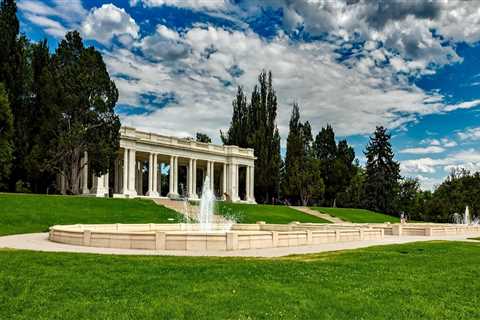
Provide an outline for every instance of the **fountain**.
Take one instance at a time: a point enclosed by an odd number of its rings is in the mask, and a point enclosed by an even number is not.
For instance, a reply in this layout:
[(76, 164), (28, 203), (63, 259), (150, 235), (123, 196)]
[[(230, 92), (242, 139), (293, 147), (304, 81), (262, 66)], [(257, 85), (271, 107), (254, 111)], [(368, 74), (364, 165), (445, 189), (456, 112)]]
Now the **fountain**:
[(470, 223), (470, 219), (469, 208), (470, 207), (466, 206), (464, 214), (464, 218), (463, 220), (464, 224), (468, 224), (467, 225)]
[(198, 219), (199, 217), (200, 230), (205, 231), (212, 231), (212, 224), (214, 215), (215, 201), (215, 196), (213, 191), (210, 186), (210, 180), (208, 176), (207, 176), (204, 181), (202, 190), (202, 194), (199, 207), (199, 212)]

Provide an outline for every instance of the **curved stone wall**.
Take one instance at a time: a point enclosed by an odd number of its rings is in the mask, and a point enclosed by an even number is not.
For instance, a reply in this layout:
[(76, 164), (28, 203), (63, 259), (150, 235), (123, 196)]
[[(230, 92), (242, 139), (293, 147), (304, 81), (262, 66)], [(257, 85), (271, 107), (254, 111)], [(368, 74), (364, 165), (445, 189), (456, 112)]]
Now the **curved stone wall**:
[(225, 231), (225, 225), (214, 225), (214, 231), (208, 232), (201, 231), (199, 225), (191, 224), (115, 224), (93, 225), (61, 225), (50, 227), (49, 240), (56, 242), (74, 245), (113, 248), (160, 250), (236, 250), (311, 245), (326, 243), (366, 240), (384, 239), (384, 229), (358, 225), (340, 226), (320, 224), (306, 224), (294, 223), (287, 225), (280, 225), (259, 223), (257, 224), (234, 224), (229, 231)]

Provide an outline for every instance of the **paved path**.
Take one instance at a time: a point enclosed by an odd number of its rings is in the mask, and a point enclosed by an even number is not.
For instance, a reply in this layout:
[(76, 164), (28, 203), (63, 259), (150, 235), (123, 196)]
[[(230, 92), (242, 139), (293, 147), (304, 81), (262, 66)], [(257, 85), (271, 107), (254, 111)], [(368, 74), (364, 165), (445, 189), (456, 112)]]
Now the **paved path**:
[(387, 236), (382, 240), (372, 240), (332, 243), (309, 246), (289, 247), (245, 250), (231, 251), (164, 251), (129, 249), (100, 248), (69, 245), (65, 244), (50, 242), (47, 233), (35, 233), (33, 234), (27, 234), (7, 236), (0, 237), (0, 248), (21, 249), (48, 252), (63, 252), (86, 253), (104, 254), (127, 255), (146, 255), (191, 256), (254, 257), (277, 257), (295, 254), (302, 254), (344, 250), (362, 248), (379, 245), (400, 244), (414, 242), (438, 240), (461, 241), (469, 241), (467, 237), (478, 236), (478, 234), (434, 237), (406, 236)]
[(297, 210), (310, 215), (318, 217), (325, 220), (329, 221), (333, 223), (348, 223), (336, 217), (331, 216), (327, 214), (321, 213), (318, 211), (311, 209), (307, 207), (294, 206), (290, 206), (290, 208)]

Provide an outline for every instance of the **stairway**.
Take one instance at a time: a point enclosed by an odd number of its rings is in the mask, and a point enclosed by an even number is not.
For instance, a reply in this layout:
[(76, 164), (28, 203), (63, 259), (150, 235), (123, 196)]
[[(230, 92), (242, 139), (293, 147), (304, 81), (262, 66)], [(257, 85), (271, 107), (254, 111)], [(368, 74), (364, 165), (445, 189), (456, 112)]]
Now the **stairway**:
[[(165, 198), (156, 198), (152, 199), (157, 205), (161, 205), (184, 215), (188, 220), (192, 220), (197, 221), (199, 220), (199, 206), (190, 204), (182, 200), (173, 200)], [(214, 214), (212, 223), (225, 224), (231, 223), (226, 219), (222, 216)]]
[(307, 207), (294, 206), (290, 206), (290, 208), (297, 210), (310, 215), (318, 217), (325, 220), (329, 221), (333, 223), (348, 223), (336, 217), (331, 216), (327, 214), (321, 213), (315, 210), (311, 209)]

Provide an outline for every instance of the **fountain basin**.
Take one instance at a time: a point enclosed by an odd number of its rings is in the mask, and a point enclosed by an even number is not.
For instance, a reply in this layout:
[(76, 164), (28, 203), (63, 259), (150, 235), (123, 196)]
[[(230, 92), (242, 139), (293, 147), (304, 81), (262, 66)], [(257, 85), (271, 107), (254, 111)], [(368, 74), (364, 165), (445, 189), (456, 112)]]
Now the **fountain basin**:
[(367, 240), (379, 240), (384, 238), (384, 229), (356, 225), (339, 227), (332, 225), (304, 223), (306, 224), (296, 223), (285, 225), (259, 223), (255, 224), (234, 224), (230, 230), (225, 230), (225, 225), (214, 224), (211, 231), (206, 232), (201, 230), (201, 225), (197, 224), (120, 224), (58, 225), (50, 227), (49, 240), (65, 244), (96, 247), (131, 249), (164, 250), (173, 250), (218, 251), (267, 248), (312, 245), (326, 243)]

